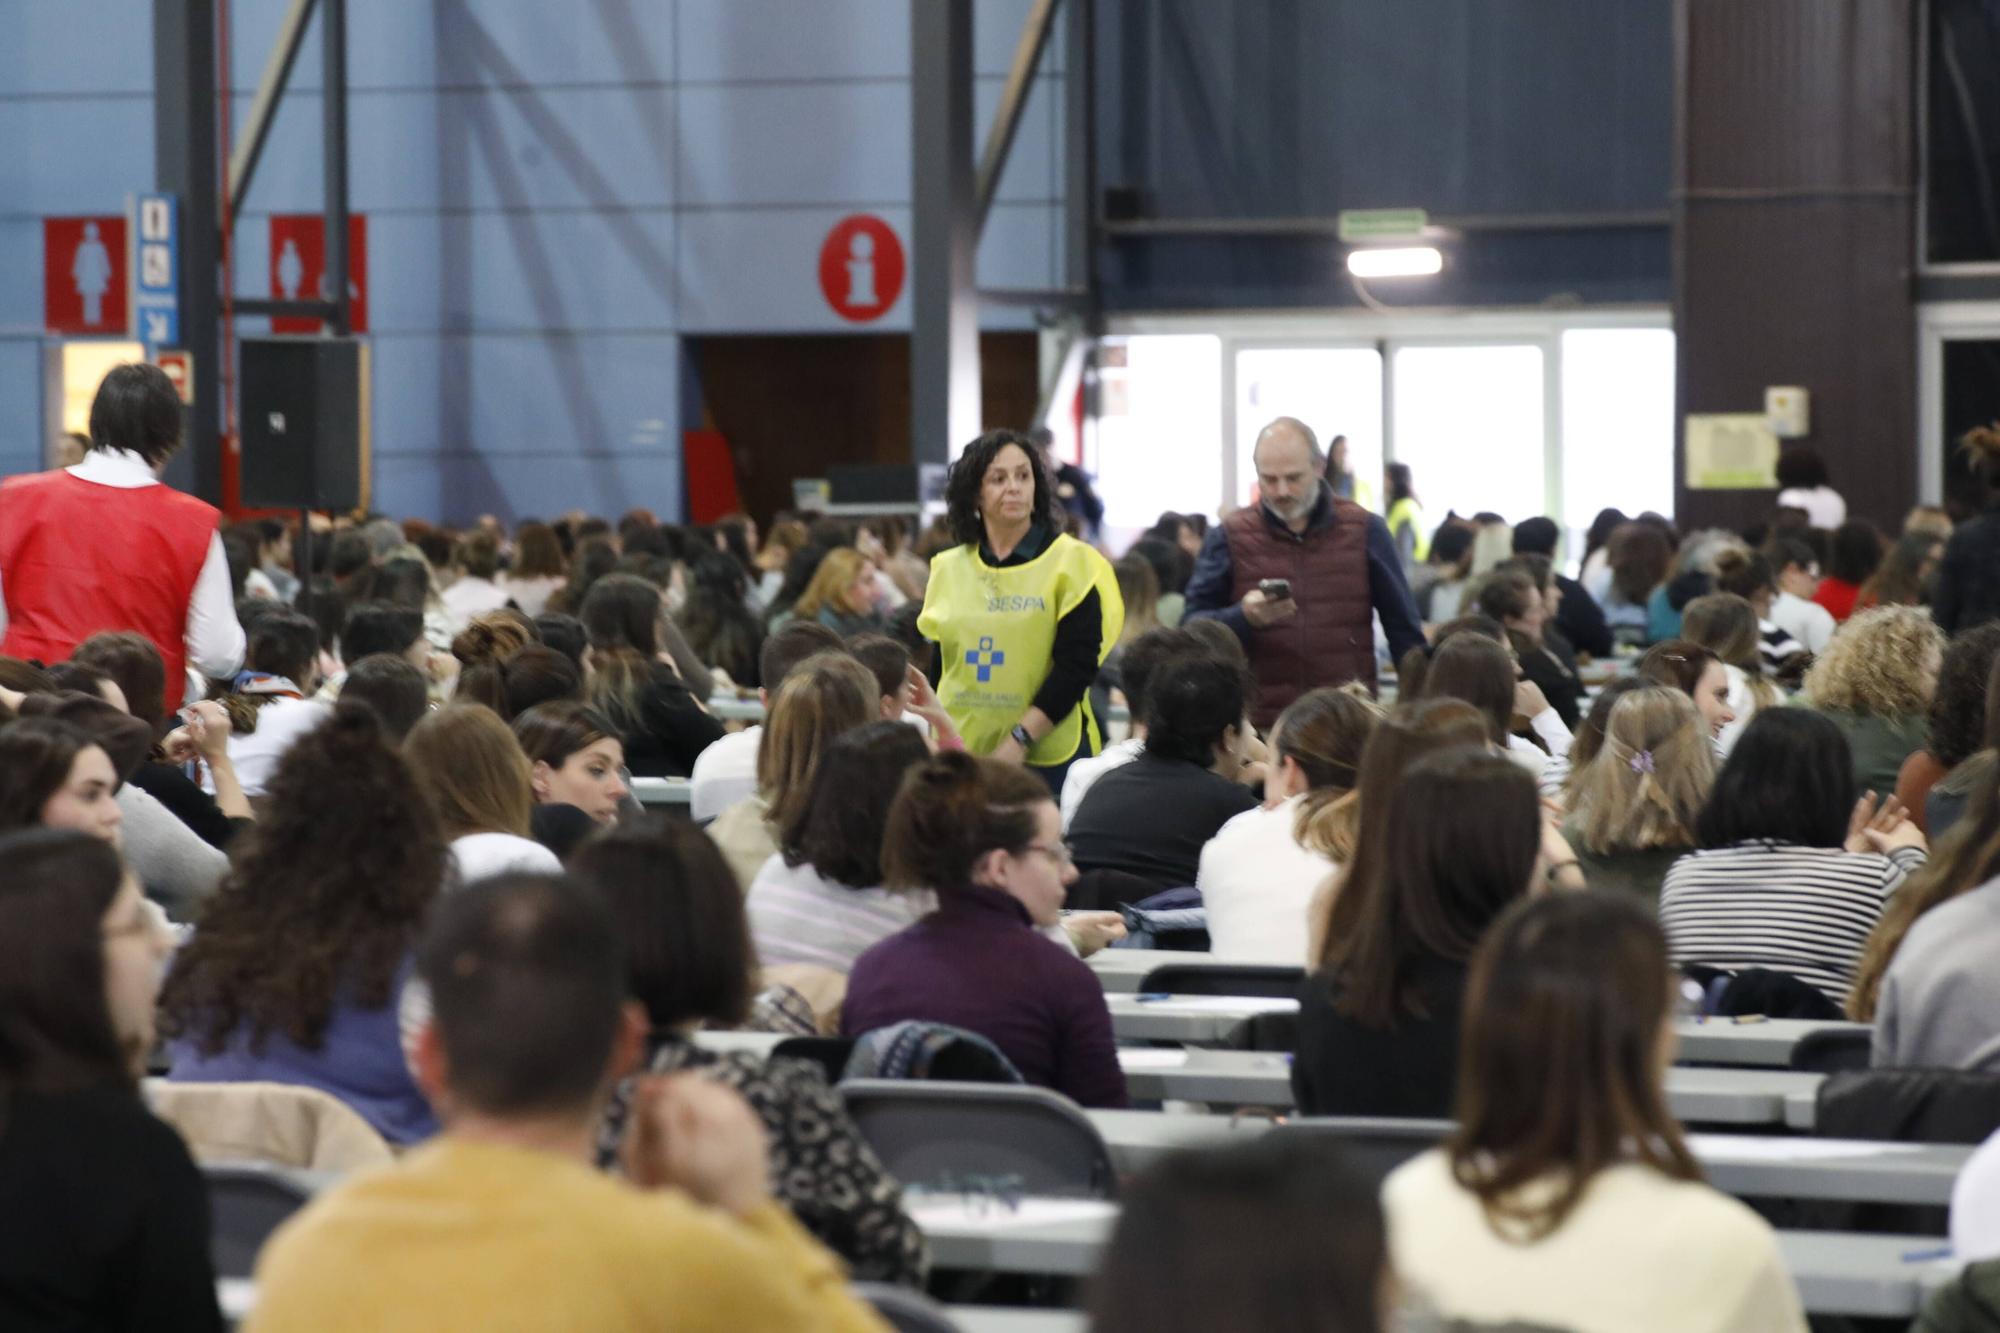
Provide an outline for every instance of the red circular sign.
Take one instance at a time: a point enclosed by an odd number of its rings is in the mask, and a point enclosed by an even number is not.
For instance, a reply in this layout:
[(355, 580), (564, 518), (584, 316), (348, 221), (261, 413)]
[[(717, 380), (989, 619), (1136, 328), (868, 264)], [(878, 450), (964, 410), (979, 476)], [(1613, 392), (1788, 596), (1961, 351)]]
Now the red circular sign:
[(847, 320), (864, 323), (878, 318), (894, 304), (900, 294), (905, 276), (905, 257), (897, 234), (877, 216), (856, 214), (844, 218), (832, 228), (822, 246), (819, 259), (819, 278), (824, 296), (834, 311)]

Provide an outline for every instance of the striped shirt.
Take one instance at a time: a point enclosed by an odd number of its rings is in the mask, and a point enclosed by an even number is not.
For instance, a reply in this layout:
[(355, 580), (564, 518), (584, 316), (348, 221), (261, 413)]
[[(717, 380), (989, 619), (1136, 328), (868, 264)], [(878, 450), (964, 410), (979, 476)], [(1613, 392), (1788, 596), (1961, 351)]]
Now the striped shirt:
[(1761, 620), (1760, 625), (1760, 651), (1766, 673), (1774, 676), (1782, 672), (1794, 658), (1807, 651), (1806, 646), (1781, 627), (1769, 620)]
[(1887, 855), (1761, 841), (1689, 853), (1674, 864), (1663, 881), (1659, 914), (1675, 964), (1697, 964), (1734, 971), (1761, 968), (1789, 974), (1820, 989), (1835, 1003), (1844, 1005), (1864, 946), (1889, 897), (1927, 857), (1921, 848), (1899, 848)]
[(781, 854), (769, 857), (750, 885), (746, 907), (757, 956), (762, 966), (805, 963), (847, 974), (860, 954), (936, 909), (936, 897), (928, 892), (902, 892), (880, 888), (854, 889), (823, 878), (809, 863), (790, 868)]

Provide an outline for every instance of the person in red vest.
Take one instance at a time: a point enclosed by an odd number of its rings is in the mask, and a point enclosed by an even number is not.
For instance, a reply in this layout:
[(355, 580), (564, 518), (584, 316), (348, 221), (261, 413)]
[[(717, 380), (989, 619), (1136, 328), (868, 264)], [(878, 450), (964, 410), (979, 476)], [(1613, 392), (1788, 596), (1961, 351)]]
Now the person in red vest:
[(174, 385), (157, 366), (127, 363), (111, 370), (100, 385), (90, 413), (90, 445), (82, 462), (67, 469), (13, 477), (0, 482), (0, 654), (50, 663), (64, 661), (81, 641), (100, 631), (134, 631), (157, 646), (166, 664), (165, 708), (169, 716), (181, 706), (189, 666), (205, 678), (230, 678), (242, 665), (246, 637), (236, 618), (229, 572), (213, 506), (160, 484), (158, 473), (182, 441), (182, 406)]
[(1229, 626), (1244, 643), (1257, 689), (1251, 717), (1265, 731), (1287, 705), (1310, 689), (1358, 680), (1372, 688), (1375, 682), (1374, 619), (1379, 616), (1395, 661), (1424, 642), (1422, 624), (1384, 520), (1336, 494), (1325, 479), (1327, 460), (1310, 427), (1294, 418), (1279, 417), (1259, 432), (1253, 452), (1261, 502), (1237, 511), (1208, 533), (1186, 591), (1187, 619), (1214, 618)]

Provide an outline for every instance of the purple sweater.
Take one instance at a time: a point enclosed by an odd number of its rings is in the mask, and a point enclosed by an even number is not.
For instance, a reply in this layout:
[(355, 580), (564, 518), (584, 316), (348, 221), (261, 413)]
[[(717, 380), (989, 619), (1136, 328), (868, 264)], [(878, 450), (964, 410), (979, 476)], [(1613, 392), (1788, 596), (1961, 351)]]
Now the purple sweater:
[(862, 953), (851, 971), (843, 1011), (843, 1033), (852, 1036), (907, 1020), (947, 1024), (979, 1034), (996, 1044), (1029, 1083), (1056, 1089), (1086, 1107), (1123, 1107), (1129, 1103), (1100, 982), (1081, 960), (1035, 932), (1023, 905), (1002, 891), (974, 886), (939, 893), (940, 909)]

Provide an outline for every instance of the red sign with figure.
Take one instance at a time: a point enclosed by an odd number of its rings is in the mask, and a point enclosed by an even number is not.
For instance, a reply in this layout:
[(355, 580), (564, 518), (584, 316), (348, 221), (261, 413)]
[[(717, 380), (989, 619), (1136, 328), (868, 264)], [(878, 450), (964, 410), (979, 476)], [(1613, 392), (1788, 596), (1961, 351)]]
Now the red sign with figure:
[[(325, 285), (324, 218), (321, 214), (272, 215), (269, 224), (270, 290), (273, 298), (291, 300), (331, 300)], [(366, 215), (349, 213), (348, 263), (351, 328), (354, 333), (368, 332)], [(312, 334), (320, 330), (321, 322), (312, 318), (278, 317), (272, 319), (272, 332)]]
[(899, 238), (886, 222), (874, 215), (850, 215), (836, 224), (825, 239), (819, 256), (819, 278), (824, 296), (835, 312), (851, 322), (869, 322), (879, 317), (893, 305), (900, 294), (905, 275), (905, 257)]
[(126, 220), (122, 215), (90, 217), (49, 217), (44, 219), (45, 328), (50, 332), (80, 335), (125, 336), (129, 334)]

